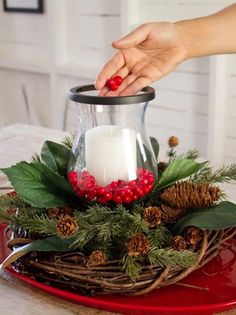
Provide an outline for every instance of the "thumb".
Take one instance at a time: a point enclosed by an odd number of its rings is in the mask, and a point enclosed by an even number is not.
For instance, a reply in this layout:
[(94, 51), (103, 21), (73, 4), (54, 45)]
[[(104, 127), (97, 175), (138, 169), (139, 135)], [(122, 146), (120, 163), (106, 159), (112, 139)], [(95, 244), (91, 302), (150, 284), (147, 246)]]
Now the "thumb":
[(146, 40), (150, 32), (150, 27), (149, 29), (148, 24), (144, 24), (134, 30), (130, 33), (122, 38), (112, 43), (112, 46), (117, 49), (127, 49), (136, 46)]

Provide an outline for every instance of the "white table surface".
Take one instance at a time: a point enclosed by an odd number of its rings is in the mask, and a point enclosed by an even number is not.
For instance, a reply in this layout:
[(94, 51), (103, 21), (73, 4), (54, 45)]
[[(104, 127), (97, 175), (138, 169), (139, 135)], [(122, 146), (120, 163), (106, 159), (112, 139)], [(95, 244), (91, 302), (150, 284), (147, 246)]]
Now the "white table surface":
[[(29, 285), (25, 284), (21, 281), (15, 279), (4, 271), (0, 271), (0, 315), (76, 315), (109, 315), (116, 314), (74, 304), (52, 296), (41, 291)], [(32, 154), (40, 151), (42, 145), (45, 140), (50, 140), (59, 142), (68, 134), (64, 132), (40, 127), (20, 124), (15, 124), (0, 129), (0, 168), (7, 167), (22, 160), (30, 161)], [(8, 191), (9, 183), (5, 175), (0, 172), (0, 193), (4, 193)], [(225, 190), (231, 200), (236, 201), (236, 185), (224, 185)], [(236, 315), (236, 310), (235, 310), (223, 314)]]

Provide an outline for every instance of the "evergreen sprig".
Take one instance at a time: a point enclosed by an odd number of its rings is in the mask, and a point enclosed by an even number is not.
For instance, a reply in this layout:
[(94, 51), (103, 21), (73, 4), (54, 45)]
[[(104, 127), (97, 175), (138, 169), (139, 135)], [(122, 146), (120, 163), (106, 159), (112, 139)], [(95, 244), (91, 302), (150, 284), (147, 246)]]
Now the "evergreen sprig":
[(223, 166), (215, 170), (207, 163), (206, 165), (190, 178), (192, 182), (197, 183), (201, 183), (205, 182), (212, 183), (227, 183), (231, 181), (235, 181), (236, 179), (236, 164), (232, 164), (227, 166), (223, 165)]
[(38, 214), (33, 212), (28, 209), (21, 209), (21, 213), (17, 217), (15, 221), (15, 223), (16, 227), (20, 227), (30, 232), (31, 233), (39, 233), (49, 235), (47, 236), (57, 235), (56, 230), (57, 220), (55, 219), (49, 219), (46, 214)]
[(34, 162), (42, 162), (41, 159), (40, 155), (38, 153), (34, 153), (31, 158), (31, 161)]
[(170, 245), (171, 239), (172, 238), (171, 234), (167, 228), (163, 225), (161, 225), (154, 229), (149, 230), (148, 234), (148, 238), (150, 242), (152, 247), (158, 248), (162, 248)]
[(0, 196), (0, 222), (10, 222), (15, 220), (17, 210), (23, 208), (21, 207), (26, 207), (27, 203), (18, 195), (10, 195), (6, 194)]
[(177, 154), (175, 158), (176, 159), (187, 159), (192, 160), (194, 161), (200, 157), (200, 154), (198, 150), (196, 149), (192, 149), (190, 150), (185, 153)]
[(73, 145), (74, 135), (70, 135), (72, 136), (68, 136), (64, 137), (65, 138), (61, 141), (61, 145), (62, 144), (67, 147), (67, 148), (71, 150)]
[(125, 271), (126, 275), (130, 277), (130, 278), (134, 280), (138, 278), (140, 274), (141, 270), (141, 267), (139, 263), (132, 257), (128, 255), (124, 255), (121, 260), (121, 264), (123, 265), (123, 270)]
[(172, 268), (176, 267), (185, 268), (189, 267), (194, 266), (197, 262), (198, 255), (197, 254), (187, 250), (182, 252), (164, 248), (160, 249), (156, 248), (152, 248), (148, 253), (147, 256), (149, 263), (152, 265), (163, 267), (172, 267)]

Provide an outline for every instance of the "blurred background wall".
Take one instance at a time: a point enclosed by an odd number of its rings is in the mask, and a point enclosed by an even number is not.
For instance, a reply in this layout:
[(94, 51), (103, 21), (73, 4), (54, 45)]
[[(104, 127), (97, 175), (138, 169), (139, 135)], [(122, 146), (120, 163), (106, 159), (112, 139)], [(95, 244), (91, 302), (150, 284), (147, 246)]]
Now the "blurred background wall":
[[(128, 32), (141, 23), (149, 21), (172, 21), (206, 15), (221, 9), (234, 1), (224, 0), (44, 0), (44, 14), (14, 13), (3, 12), (3, 1), (0, 1), (0, 127), (17, 122), (74, 131), (76, 127), (77, 116), (75, 106), (67, 100), (67, 92), (70, 87), (82, 84), (93, 83), (96, 75), (106, 61), (112, 54), (111, 41)], [(205, 57), (187, 61), (170, 74), (153, 85), (156, 89), (157, 98), (151, 102), (147, 115), (147, 122), (149, 134), (157, 137), (164, 149), (168, 137), (175, 134), (181, 138), (181, 144), (180, 149), (184, 150), (194, 147), (198, 148), (203, 156), (218, 162), (235, 162), (236, 156), (236, 55)]]

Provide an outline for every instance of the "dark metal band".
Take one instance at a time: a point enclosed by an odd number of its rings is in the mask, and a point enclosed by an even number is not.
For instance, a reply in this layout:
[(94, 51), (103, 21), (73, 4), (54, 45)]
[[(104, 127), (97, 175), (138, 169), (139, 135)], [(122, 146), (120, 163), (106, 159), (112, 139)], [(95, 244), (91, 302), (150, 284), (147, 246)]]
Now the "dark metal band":
[(155, 90), (151, 87), (148, 86), (142, 89), (140, 94), (129, 96), (106, 96), (108, 97), (100, 96), (95, 96), (84, 94), (80, 94), (87, 91), (97, 90), (96, 89), (94, 85), (85, 85), (83, 86), (78, 86), (70, 89), (69, 92), (69, 98), (73, 101), (81, 103), (92, 104), (109, 105), (113, 105), (130, 104), (141, 103), (149, 101), (155, 98)]

